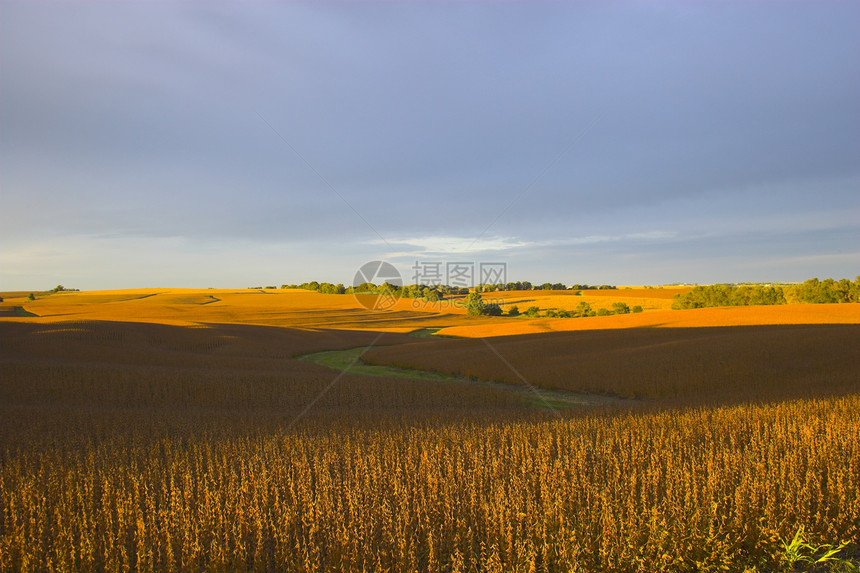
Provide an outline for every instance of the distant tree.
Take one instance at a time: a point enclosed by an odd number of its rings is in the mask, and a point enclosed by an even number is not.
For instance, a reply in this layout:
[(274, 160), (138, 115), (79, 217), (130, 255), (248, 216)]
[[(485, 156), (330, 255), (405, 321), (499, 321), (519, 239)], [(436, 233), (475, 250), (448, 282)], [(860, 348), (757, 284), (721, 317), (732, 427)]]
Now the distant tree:
[(28, 296), (28, 300), (33, 301), (36, 299), (35, 295), (31, 291)]
[(855, 281), (852, 284), (849, 290), (849, 300), (852, 302), (860, 302), (860, 276), (857, 276)]
[(612, 305), (613, 312), (616, 314), (627, 314), (631, 312), (629, 307), (626, 303), (622, 302), (614, 302)]
[(468, 315), (476, 316), (478, 315), (482, 315), (484, 311), (484, 303), (478, 291), (469, 294), (466, 298), (465, 303), (465, 307)]
[(643, 310), (642, 306), (638, 305), (636, 305), (632, 307), (632, 313), (639, 313), (643, 312)]
[(61, 292), (66, 290), (64, 286), (62, 285), (58, 285), (51, 291), (54, 293)]
[(318, 291), (323, 294), (345, 294), (345, 287), (341, 284), (336, 285), (331, 283), (324, 282), (319, 284)]
[(550, 318), (554, 318), (558, 317), (558, 312), (554, 309), (548, 309), (545, 314), (545, 316)]
[(827, 279), (820, 281), (816, 278), (808, 280), (790, 290), (798, 302), (807, 303), (833, 303), (860, 302), (860, 277), (854, 282), (844, 278), (838, 281)]
[(274, 290), (278, 288), (275, 286), (266, 286), (265, 289), (267, 289)]
[(562, 309), (557, 312), (557, 317), (560, 318), (571, 318), (573, 315), (569, 311)]
[(495, 303), (488, 303), (484, 305), (483, 314), (489, 316), (502, 316), (502, 310), (499, 304)]
[(578, 316), (583, 317), (587, 317), (594, 316), (594, 312), (590, 304), (582, 300), (577, 306), (575, 310)]
[(515, 317), (520, 315), (520, 312), (517, 305), (512, 305), (508, 310), (508, 316), (510, 316)]
[(597, 316), (608, 316), (614, 313), (605, 308), (601, 308), (597, 310)]
[(852, 299), (852, 292), (854, 285), (850, 280), (844, 278), (837, 281), (836, 286), (837, 295), (839, 299), (839, 302), (845, 303), (852, 302), (857, 302)]
[[(672, 308), (677, 310), (699, 308), (729, 306), (764, 305), (785, 304), (786, 299), (782, 288), (778, 287), (751, 285), (738, 286), (723, 284), (717, 284), (706, 286), (696, 286), (690, 292), (682, 294), (676, 294), (673, 298)], [(795, 295), (801, 298), (800, 292), (811, 293), (817, 289), (808, 287), (815, 284), (808, 280), (795, 291)]]
[(537, 306), (529, 306), (525, 313), (528, 317), (536, 318), (540, 316), (540, 308)]
[(377, 288), (375, 284), (368, 282), (366, 282), (353, 287), (353, 292), (357, 294), (374, 294), (377, 292)]

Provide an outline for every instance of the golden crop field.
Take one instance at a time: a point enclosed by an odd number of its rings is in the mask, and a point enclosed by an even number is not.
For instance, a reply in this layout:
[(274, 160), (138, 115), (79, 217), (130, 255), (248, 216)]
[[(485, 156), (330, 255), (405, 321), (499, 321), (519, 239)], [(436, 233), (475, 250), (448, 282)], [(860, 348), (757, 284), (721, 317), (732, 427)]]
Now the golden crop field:
[(232, 290), (200, 289), (141, 289), (137, 290), (58, 293), (28, 301), (25, 294), (19, 293), (17, 297), (5, 297), (0, 306), (6, 316), (14, 316), (11, 309), (17, 306), (45, 321), (90, 320), (154, 322), (165, 324), (188, 325), (203, 323), (233, 323), (310, 328), (330, 328), (395, 332), (408, 332), (418, 328), (451, 326), (461, 320), (466, 312), (450, 303), (430, 303), (413, 299), (401, 299), (387, 312), (377, 312), (364, 307), (351, 295), (332, 295), (302, 290), (258, 290), (254, 289)]
[(613, 301), (643, 306), (644, 313), (578, 319), (466, 316), (461, 297), (439, 302), (427, 302), (415, 299), (400, 299), (387, 313), (368, 310), (351, 295), (332, 295), (303, 290), (211, 289), (147, 289), (83, 292), (63, 292), (38, 296), (35, 301), (28, 301), (25, 293), (5, 293), (0, 308), (0, 319), (13, 319), (26, 313), (29, 321), (47, 322), (77, 320), (132, 321), (179, 325), (240, 323), (286, 327), (384, 331), (404, 333), (426, 328), (443, 329), (439, 334), (462, 337), (480, 337), (560, 331), (645, 327), (732, 326), (766, 324), (819, 324), (860, 322), (860, 304), (797, 304), (774, 306), (712, 308), (671, 311), (671, 296), (690, 289), (655, 288), (585, 291), (580, 296), (574, 291), (514, 291), (483, 294), (486, 301), (500, 301), (503, 309), (516, 304), (522, 313), (530, 306), (538, 306), (541, 310), (556, 309), (573, 310), (581, 302), (587, 302), (595, 308), (610, 308)]
[(537, 306), (543, 310), (564, 310), (573, 311), (580, 302), (586, 302), (596, 308), (611, 308), (612, 302), (623, 302), (631, 306), (640, 305), (646, 310), (671, 310), (673, 295), (689, 292), (689, 288), (623, 288), (616, 289), (571, 291), (509, 291), (485, 293), (484, 298), (498, 300), (503, 308), (513, 305), (517, 305), (522, 313), (530, 306)]
[[(368, 312), (350, 296), (288, 291), (150, 289), (41, 295), (34, 301), (4, 293), (0, 321), (0, 571), (521, 571), (526, 572), (807, 571), (831, 548), (838, 551), (815, 571), (856, 571), (860, 550), (860, 321), (855, 304), (646, 311), (640, 314), (574, 319), (467, 317), (458, 309), (401, 299), (392, 313)], [(300, 358), (309, 353), (370, 347), (361, 361), (406, 366), (457, 375), (428, 379), (383, 369), (377, 376), (343, 373)], [(593, 406), (528, 400), (520, 376), (536, 386), (627, 397)], [(473, 331), (471, 339), (416, 337), (404, 333), (445, 327), (442, 332)], [(532, 333), (480, 340), (481, 332), (506, 333), (522, 325)], [(576, 332), (538, 332), (543, 324), (576, 325)]]
[(440, 330), (438, 334), (467, 338), (476, 338), (559, 332), (644, 328), (685, 328), (772, 325), (860, 324), (860, 304), (787, 304), (770, 306), (700, 308), (680, 311), (670, 310), (646, 311), (642, 313), (567, 319), (518, 317), (514, 319), (498, 316), (492, 321), (484, 321), (454, 325)]

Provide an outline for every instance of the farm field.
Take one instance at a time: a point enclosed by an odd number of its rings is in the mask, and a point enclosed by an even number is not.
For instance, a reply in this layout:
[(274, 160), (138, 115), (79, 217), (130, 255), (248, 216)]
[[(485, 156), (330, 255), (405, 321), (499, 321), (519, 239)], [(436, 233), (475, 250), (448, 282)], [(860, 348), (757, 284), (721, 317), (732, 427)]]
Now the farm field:
[(485, 293), (485, 298), (499, 301), (500, 305), (505, 308), (511, 305), (517, 305), (521, 311), (532, 305), (538, 306), (543, 310), (574, 310), (579, 303), (585, 302), (596, 308), (610, 308), (613, 302), (624, 302), (631, 306), (640, 305), (646, 310), (671, 310), (673, 295), (689, 292), (689, 287), (646, 288), (622, 287), (617, 289), (570, 291), (508, 291)]
[[(852, 571), (860, 550), (860, 318), (857, 304), (661, 310), (658, 302), (641, 314), (573, 319), (467, 317), (461, 310), (401, 299), (392, 313), (368, 312), (350, 296), (291, 291), (149, 289), (40, 295), (34, 302), (5, 292), (0, 321), (0, 570), (193, 571), (795, 571), (833, 547), (841, 560), (821, 563), (816, 570)], [(527, 386), (613, 399), (541, 403), (522, 389)], [(538, 307), (566, 297), (577, 303), (585, 296), (533, 293)], [(594, 296), (633, 304), (622, 289)], [(430, 376), (388, 366), (436, 372)], [(379, 365), (349, 369), (354, 361)], [(790, 545), (797, 534), (809, 545)]]
[(798, 398), (850, 393), (858, 389), (857, 373), (860, 362), (860, 324), (839, 325), (780, 325), (729, 327), (669, 328), (637, 328), (548, 333), (493, 338), (490, 344), (484, 339), (422, 341), (370, 350), (364, 357), (366, 362), (418, 369), (431, 369), (454, 375), (522, 384), (522, 379), (535, 386), (585, 393), (604, 394), (686, 405), (692, 404), (760, 401), (775, 398)]
[(179, 325), (214, 324), (252, 324), (284, 327), (382, 331), (406, 333), (421, 329), (442, 329), (437, 334), (464, 337), (480, 337), (560, 331), (644, 327), (732, 326), (766, 324), (809, 324), (860, 323), (860, 304), (797, 304), (773, 306), (713, 308), (671, 312), (671, 296), (689, 289), (625, 289), (583, 292), (588, 294), (578, 295), (573, 291), (515, 291), (483, 294), (485, 301), (500, 301), (503, 308), (516, 304), (522, 313), (529, 306), (539, 306), (543, 312), (549, 309), (573, 310), (583, 300), (596, 308), (609, 308), (613, 302), (643, 305), (644, 313), (577, 319), (466, 316), (461, 297), (439, 302), (427, 302), (415, 299), (400, 299), (387, 313), (368, 310), (351, 295), (332, 295), (296, 289), (290, 290), (143, 289), (116, 291), (71, 292), (40, 295), (33, 301), (27, 300), (27, 293), (4, 293), (4, 301), (0, 305), (0, 317), (12, 319), (18, 316), (41, 322), (80, 320), (131, 321)]

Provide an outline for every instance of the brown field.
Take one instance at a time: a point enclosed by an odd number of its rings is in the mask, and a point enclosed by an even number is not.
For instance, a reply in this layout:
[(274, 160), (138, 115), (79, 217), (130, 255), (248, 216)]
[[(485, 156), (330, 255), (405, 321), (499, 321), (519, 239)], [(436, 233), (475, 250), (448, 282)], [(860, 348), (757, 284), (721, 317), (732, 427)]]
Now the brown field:
[(427, 340), (372, 350), (364, 356), (366, 362), (440, 371), (456, 375), (521, 385), (521, 376), (530, 384), (548, 388), (690, 404), (765, 400), (773, 398), (793, 398), (850, 393), (859, 390), (858, 369), (860, 357), (860, 324), (846, 325), (792, 325), (704, 328), (639, 328), (552, 333), (494, 338), (489, 345), (485, 340)]
[[(284, 291), (151, 289), (44, 295), (34, 302), (4, 293), (0, 321), (0, 570), (7, 571), (563, 571), (793, 571), (795, 563), (783, 544), (800, 530), (812, 546), (846, 543), (839, 557), (860, 556), (860, 319), (857, 305), (800, 305), (683, 311), (647, 310), (643, 314), (575, 319), (471, 318), (458, 310), (404, 300), (390, 313), (371, 313), (348, 296)], [(339, 373), (295, 357), (306, 353), (373, 345), (365, 359), (521, 385), (511, 366), (533, 385), (631, 397), (623, 406), (544, 408), (502, 385)], [(470, 336), (498, 335), (485, 340), (417, 338), (403, 332), (441, 327)], [(632, 304), (623, 289), (599, 292)], [(523, 328), (532, 334), (499, 336)]]

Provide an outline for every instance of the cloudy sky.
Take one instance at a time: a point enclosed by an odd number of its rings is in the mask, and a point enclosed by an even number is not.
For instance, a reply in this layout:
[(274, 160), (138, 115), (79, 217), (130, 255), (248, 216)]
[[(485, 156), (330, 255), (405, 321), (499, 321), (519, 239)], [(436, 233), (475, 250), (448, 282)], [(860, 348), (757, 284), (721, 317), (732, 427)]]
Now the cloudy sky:
[(406, 3), (4, 2), (0, 5), (0, 290), (51, 288), (238, 287), (320, 280), (348, 283), (366, 260), (389, 260), (409, 279), (416, 261), (506, 262), (509, 280), (627, 284), (747, 281), (797, 281), (812, 277), (855, 277), (860, 269), (860, 4), (847, 2), (686, 2)]

